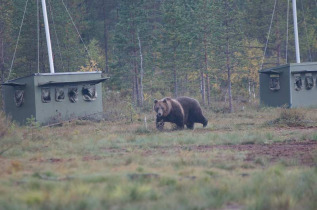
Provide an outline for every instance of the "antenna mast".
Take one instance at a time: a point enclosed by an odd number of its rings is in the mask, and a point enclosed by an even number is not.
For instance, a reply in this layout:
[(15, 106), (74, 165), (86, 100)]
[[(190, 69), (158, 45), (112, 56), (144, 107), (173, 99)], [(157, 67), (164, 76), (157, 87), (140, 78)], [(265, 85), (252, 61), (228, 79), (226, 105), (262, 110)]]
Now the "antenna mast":
[(297, 17), (296, 0), (292, 0), (293, 12), (294, 27), (295, 41), (296, 58), (296, 63), (300, 63), (300, 58), (299, 41), (298, 34)]
[(55, 73), (53, 60), (52, 51), (50, 35), (48, 20), (47, 13), (46, 5), (46, 1), (44, 0), (42, 0), (42, 5), (44, 21), (46, 35), (46, 39), (47, 43), (48, 53), (50, 68), (50, 73)]

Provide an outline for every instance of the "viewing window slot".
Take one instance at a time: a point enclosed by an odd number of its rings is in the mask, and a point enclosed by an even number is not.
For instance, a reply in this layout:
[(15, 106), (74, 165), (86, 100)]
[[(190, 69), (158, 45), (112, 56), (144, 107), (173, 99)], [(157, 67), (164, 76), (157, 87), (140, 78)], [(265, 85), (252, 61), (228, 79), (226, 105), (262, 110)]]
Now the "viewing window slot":
[(78, 100), (78, 88), (76, 87), (70, 87), (68, 90), (68, 95), (69, 99), (72, 103), (76, 103)]
[(96, 100), (97, 96), (96, 87), (95, 85), (84, 85), (82, 89), (83, 100), (86, 101), (92, 101)]
[(14, 100), (17, 107), (21, 107), (24, 103), (24, 95), (25, 91), (21, 89), (16, 89), (15, 91)]
[(42, 92), (41, 97), (43, 103), (49, 103), (51, 100), (50, 88), (42, 88), (41, 91)]
[(60, 102), (64, 100), (65, 99), (65, 95), (64, 90), (63, 88), (55, 88), (55, 100), (58, 102)]
[(278, 74), (270, 74), (269, 86), (270, 90), (275, 91), (281, 90), (280, 89), (280, 75)]
[(307, 90), (309, 90), (313, 88), (314, 86), (314, 81), (313, 77), (311, 73), (307, 74), (305, 74), (305, 86)]
[(302, 79), (300, 74), (295, 74), (294, 76), (295, 82), (294, 80), (295, 89), (296, 91), (300, 91), (302, 88), (303, 84), (302, 83)]

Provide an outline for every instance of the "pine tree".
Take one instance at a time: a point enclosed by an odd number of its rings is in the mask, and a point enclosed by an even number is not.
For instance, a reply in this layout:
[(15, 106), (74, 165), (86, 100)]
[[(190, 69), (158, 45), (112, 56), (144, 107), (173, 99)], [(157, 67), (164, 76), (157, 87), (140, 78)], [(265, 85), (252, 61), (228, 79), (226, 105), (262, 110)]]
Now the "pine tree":
[(192, 26), (190, 17), (191, 17), (190, 13), (192, 9), (191, 4), (187, 4), (180, 0), (167, 0), (162, 4), (163, 20), (163, 33), (161, 53), (162, 57), (161, 63), (163, 69), (168, 69), (171, 74), (169, 78), (173, 78), (172, 80), (174, 97), (177, 97), (179, 94), (179, 86), (178, 82), (180, 75), (187, 75), (188, 71), (190, 71), (192, 66), (190, 65), (192, 60), (191, 53), (191, 45), (192, 43), (191, 38), (190, 27)]
[[(122, 74), (131, 81), (132, 99), (133, 103), (138, 106), (142, 106), (143, 102), (143, 98), (141, 89), (142, 87), (141, 82), (140, 65), (139, 59), (140, 51), (140, 45), (139, 40), (145, 29), (141, 23), (146, 23), (145, 9), (142, 6), (144, 1), (140, 0), (129, 1), (125, 0), (121, 0), (118, 4), (118, 22), (116, 26), (115, 43), (116, 50), (117, 56), (120, 56), (116, 62), (116, 66), (121, 68), (116, 68), (116, 72), (114, 72), (114, 76)], [(121, 83), (121, 85), (126, 86), (126, 84)]]
[(238, 2), (233, 0), (227, 0), (221, 1), (216, 1), (218, 8), (219, 13), (217, 15), (218, 20), (223, 20), (219, 23), (221, 23), (220, 28), (217, 29), (221, 32), (217, 38), (218, 40), (217, 46), (220, 51), (218, 54), (218, 60), (220, 65), (220, 69), (225, 70), (227, 77), (226, 82), (226, 86), (227, 90), (225, 96), (225, 98), (228, 93), (229, 110), (231, 113), (234, 111), (232, 101), (233, 101), (232, 90), (232, 76), (235, 70), (238, 68), (242, 58), (238, 56), (240, 55), (237, 53), (241, 50), (240, 46), (242, 45), (243, 35), (240, 25), (241, 25), (241, 15), (238, 9)]
[(216, 18), (214, 17), (216, 12), (216, 6), (213, 0), (200, 0), (195, 2), (197, 3), (195, 14), (195, 24), (196, 28), (195, 32), (197, 35), (197, 39), (195, 43), (197, 47), (195, 50), (197, 55), (198, 60), (203, 64), (200, 68), (201, 93), (202, 99), (202, 104), (205, 105), (206, 99), (209, 107), (211, 102), (210, 99), (210, 80), (211, 68), (210, 63), (213, 63), (213, 56), (215, 49), (213, 42), (213, 39), (215, 39), (217, 31), (213, 30), (216, 26)]
[(12, 1), (6, 0), (0, 0), (0, 81), (1, 83), (5, 82), (8, 76), (8, 71), (11, 59), (12, 59), (12, 55), (13, 43), (12, 34), (13, 22), (12, 24), (13, 16), (13, 6)]

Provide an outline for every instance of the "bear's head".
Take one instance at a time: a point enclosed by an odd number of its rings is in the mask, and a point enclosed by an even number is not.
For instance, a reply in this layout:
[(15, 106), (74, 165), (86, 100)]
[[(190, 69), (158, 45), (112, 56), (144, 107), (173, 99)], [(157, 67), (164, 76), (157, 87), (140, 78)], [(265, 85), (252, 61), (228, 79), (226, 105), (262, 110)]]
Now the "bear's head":
[(171, 105), (172, 107), (170, 100), (170, 98), (164, 98), (160, 100), (155, 99), (154, 102), (154, 110), (156, 113), (158, 118), (159, 117), (165, 117), (169, 114), (171, 110)]

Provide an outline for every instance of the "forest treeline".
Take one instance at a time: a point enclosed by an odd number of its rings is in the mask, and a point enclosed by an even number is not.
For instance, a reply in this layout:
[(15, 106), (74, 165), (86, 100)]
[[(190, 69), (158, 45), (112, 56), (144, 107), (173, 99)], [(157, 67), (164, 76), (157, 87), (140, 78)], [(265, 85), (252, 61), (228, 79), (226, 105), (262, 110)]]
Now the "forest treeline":
[[(232, 111), (232, 99), (251, 101), (258, 96), (258, 70), (295, 61), (292, 4), (291, 0), (53, 0), (47, 0), (47, 6), (56, 72), (91, 71), (100, 70), (111, 79), (106, 84), (107, 90), (120, 91), (121, 95), (130, 99), (135, 106), (142, 106), (146, 103), (152, 103), (152, 99), (164, 96), (174, 96), (186, 95), (196, 97), (205, 106), (209, 106), (214, 101), (228, 101), (228, 109)], [(37, 0), (0, 0), (0, 60), (1, 82), (38, 72), (49, 72), (44, 26), (42, 15), (41, 2)], [(317, 61), (317, 0), (297, 0), (297, 6), (301, 55), (302, 62)], [(22, 19), (24, 24), (20, 28)]]

